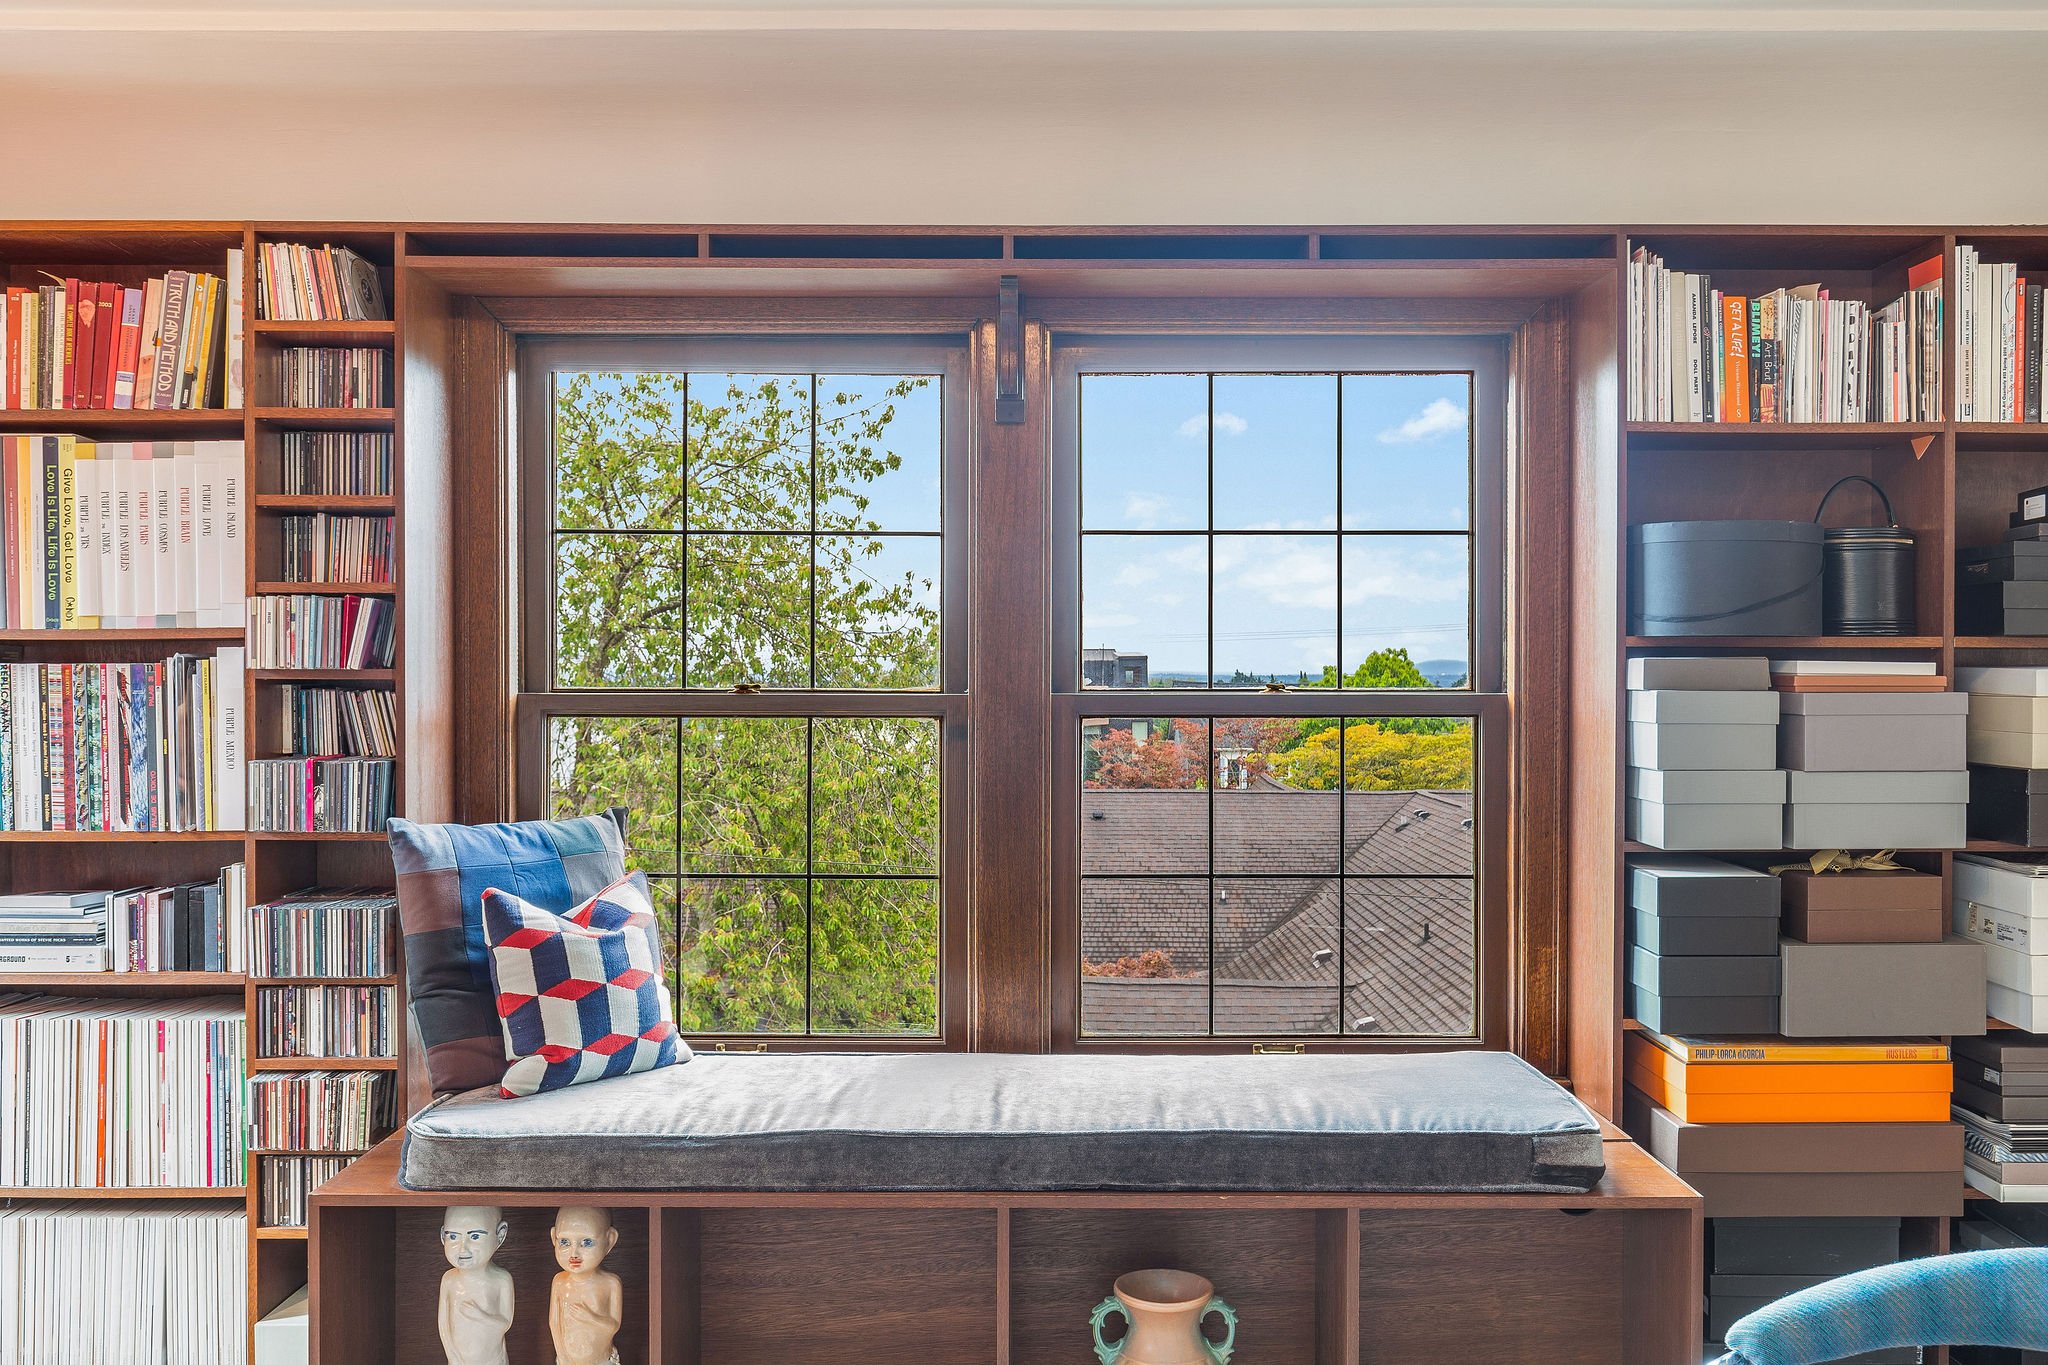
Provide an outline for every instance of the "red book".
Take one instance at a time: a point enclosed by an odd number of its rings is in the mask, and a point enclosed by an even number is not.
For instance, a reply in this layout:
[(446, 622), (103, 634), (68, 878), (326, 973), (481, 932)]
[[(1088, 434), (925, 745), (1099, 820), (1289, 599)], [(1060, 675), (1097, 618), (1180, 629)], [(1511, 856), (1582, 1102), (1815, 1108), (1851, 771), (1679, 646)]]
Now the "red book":
[(67, 392), (69, 396), (68, 407), (75, 409), (89, 409), (92, 405), (93, 383), (93, 363), (96, 356), (100, 315), (97, 283), (89, 281), (67, 280), (71, 328)]
[(99, 410), (110, 409), (116, 345), (120, 332), (123, 291), (120, 286), (112, 283), (100, 283), (92, 287), (96, 294), (95, 325), (96, 329), (89, 406)]

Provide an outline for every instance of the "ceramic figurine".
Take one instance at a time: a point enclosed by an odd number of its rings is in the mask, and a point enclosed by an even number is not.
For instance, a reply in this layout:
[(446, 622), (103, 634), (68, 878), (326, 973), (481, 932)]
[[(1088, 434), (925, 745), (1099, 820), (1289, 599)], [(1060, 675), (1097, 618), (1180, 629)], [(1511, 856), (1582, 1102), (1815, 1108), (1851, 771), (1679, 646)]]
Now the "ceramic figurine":
[[(1227, 1365), (1234, 1350), (1237, 1319), (1233, 1308), (1213, 1294), (1213, 1285), (1201, 1276), (1176, 1270), (1143, 1270), (1125, 1274), (1115, 1281), (1113, 1295), (1096, 1306), (1090, 1318), (1095, 1352), (1101, 1365)], [(1211, 1312), (1222, 1315), (1227, 1333), (1221, 1344), (1208, 1341), (1201, 1332), (1201, 1321)], [(1111, 1314), (1122, 1314), (1129, 1325), (1124, 1337), (1113, 1345), (1103, 1340), (1103, 1324)]]
[(605, 1258), (616, 1246), (618, 1237), (607, 1210), (584, 1206), (560, 1207), (549, 1235), (561, 1272), (554, 1277), (550, 1298), (549, 1324), (559, 1365), (621, 1365), (613, 1341), (623, 1322), (621, 1281), (617, 1275), (600, 1269)]
[(499, 1208), (486, 1206), (455, 1206), (445, 1210), (440, 1233), (444, 1255), (451, 1267), (441, 1280), (438, 1317), (439, 1332), (448, 1365), (509, 1365), (505, 1339), (514, 1315), (514, 1283), (509, 1271), (494, 1263), (494, 1256), (506, 1239), (510, 1228)]

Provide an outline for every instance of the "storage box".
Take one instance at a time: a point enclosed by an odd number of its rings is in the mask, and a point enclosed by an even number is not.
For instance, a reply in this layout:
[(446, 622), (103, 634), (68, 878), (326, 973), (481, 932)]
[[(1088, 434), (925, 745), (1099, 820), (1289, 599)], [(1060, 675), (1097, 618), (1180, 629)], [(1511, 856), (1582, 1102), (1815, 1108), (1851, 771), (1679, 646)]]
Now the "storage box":
[(1628, 713), (1630, 721), (1681, 724), (1776, 725), (1780, 714), (1780, 694), (1773, 690), (1757, 691), (1705, 690), (1648, 690), (1629, 692)]
[(1650, 657), (1629, 658), (1627, 669), (1627, 686), (1632, 691), (1665, 689), (1762, 691), (1771, 687), (1768, 660), (1760, 656), (1730, 656)]
[[(1628, 859), (1629, 906), (1667, 916), (1697, 916), (1766, 917), (1776, 912), (1781, 886), (1773, 875), (1714, 858), (1638, 856)], [(1779, 800), (1783, 800), (1783, 773), (1777, 775)], [(1657, 775), (1667, 783), (1677, 779), (1679, 774)]]
[(1825, 1274), (1759, 1276), (1715, 1274), (1708, 1279), (1708, 1332), (1711, 1339), (1720, 1340), (1737, 1321), (1789, 1294), (1827, 1282), (1832, 1277)]
[[(1956, 858), (1953, 864), (1953, 891), (1958, 902), (1968, 900), (2031, 917), (2048, 917), (2048, 861), (2023, 858), (1988, 859), (1982, 856), (1965, 854)], [(2039, 868), (2038, 872), (2022, 871), (2029, 868)]]
[(2048, 954), (2039, 955), (2013, 947), (1979, 942), (1979, 946), (1986, 955), (1986, 978), (1989, 983), (2031, 996), (2048, 996)]
[(1900, 1220), (1896, 1217), (1776, 1217), (1715, 1219), (1709, 1226), (1709, 1265), (1712, 1272), (1730, 1274), (1822, 1274), (1837, 1276), (1892, 1263), (1900, 1259)]
[(1972, 940), (2026, 954), (2038, 952), (2048, 954), (2048, 920), (2039, 920), (2019, 912), (2002, 909), (1959, 897), (1954, 906), (1952, 924), (1957, 933)]
[(2004, 1031), (1977, 1038), (1957, 1040), (1951, 1047), (1952, 1057), (1981, 1064), (2001, 1072), (2048, 1074), (2048, 1037), (2039, 1037), (2029, 1034)]
[(2021, 695), (1989, 692), (1971, 693), (1970, 723), (1973, 729), (2030, 733), (2048, 733), (2048, 696)]
[(1778, 993), (1781, 967), (1779, 955), (1663, 956), (1638, 946), (1631, 951), (1630, 974), (1632, 984), (1664, 996), (1763, 996)]
[(253, 1365), (307, 1365), (310, 1357), (308, 1288), (302, 1287), (255, 1324)]
[(2048, 733), (1994, 730), (1988, 727), (1972, 726), (1967, 733), (1966, 752), (1968, 762), (2020, 769), (2035, 769), (2048, 768)]
[(1778, 919), (1752, 916), (1669, 916), (1633, 908), (1630, 912), (1630, 945), (1664, 956), (1776, 956), (1779, 927)]
[(2039, 696), (2048, 695), (2048, 668), (1998, 666), (1994, 667), (1963, 667), (1956, 670), (1957, 688), (1974, 696), (1986, 695)]
[(1651, 991), (1631, 986), (1629, 993), (1630, 1016), (1650, 1029), (1666, 1033), (1686, 1035), (1708, 1035), (1719, 1034), (1752, 1035), (1776, 1032), (1779, 1016), (1779, 1003), (1777, 995), (1746, 997), (1663, 997)]
[(1749, 635), (1816, 636), (1822, 632), (1822, 527), (1807, 521), (1730, 520), (1646, 523), (1629, 528), (1629, 613), (1632, 633), (1640, 635)]
[(2010, 768), (1984, 764), (1970, 765), (1969, 835), (1973, 838), (2001, 841), (2027, 846), (2048, 845), (2048, 769)]
[(1642, 769), (1771, 770), (1777, 768), (1777, 724), (1744, 725), (1730, 724), (1679, 724), (1652, 722), (1631, 722), (1629, 726), (1629, 763)]
[(1781, 942), (1782, 976), (1779, 1032), (1791, 1037), (1839, 1037), (1975, 1035), (1984, 1033), (1985, 945), (1955, 936), (1938, 943), (1878, 944), (1812, 944), (1789, 940)]
[(1958, 583), (1969, 584), (2014, 581), (2048, 581), (2048, 541), (2010, 542), (1997, 546), (1966, 549), (1960, 552), (1958, 559)]
[(1966, 842), (1968, 779), (1964, 772), (1793, 772), (1789, 772), (1785, 838), (1787, 847), (1931, 848), (1960, 847)]
[(2048, 1030), (2048, 997), (2031, 996), (1997, 984), (1987, 984), (1986, 991), (1987, 997), (1986, 1010), (1989, 1017), (2018, 1029), (2031, 1031)]
[(1945, 935), (1948, 919), (1939, 907), (1903, 909), (1873, 908), (1817, 909), (1789, 904), (1784, 909), (1782, 928), (1785, 936), (1806, 943), (1908, 943), (1939, 942)]
[[(1955, 1123), (1806, 1123), (1688, 1124), (1633, 1089), (1625, 1097), (1623, 1120), (1627, 1133), (1666, 1167), (1693, 1183), (1694, 1177), (1708, 1175), (1867, 1175), (1887, 1173), (1960, 1175), (1964, 1146), (1962, 1125)], [(1784, 1216), (1833, 1216), (1831, 1212), (1788, 1208)], [(1709, 1208), (1707, 1217), (1721, 1216)]]
[(1972, 635), (2039, 634), (2043, 624), (2048, 622), (2048, 581), (2015, 581), (1984, 583), (1959, 583), (1957, 590), (1956, 633)]
[(1632, 799), (1628, 802), (1627, 837), (1652, 847), (1676, 850), (1775, 850), (1783, 847), (1783, 806), (1779, 804), (1675, 805)]
[(1779, 729), (1779, 751), (1783, 767), (1811, 772), (1912, 772), (1963, 771), (1969, 697), (1963, 693), (1784, 693), (1783, 716)]
[(1871, 911), (1934, 911), (1938, 916), (1944, 908), (1943, 881), (1941, 875), (1910, 870), (1888, 871), (1860, 870), (1816, 874), (1804, 869), (1795, 869), (1778, 875), (1783, 906), (1810, 914)]

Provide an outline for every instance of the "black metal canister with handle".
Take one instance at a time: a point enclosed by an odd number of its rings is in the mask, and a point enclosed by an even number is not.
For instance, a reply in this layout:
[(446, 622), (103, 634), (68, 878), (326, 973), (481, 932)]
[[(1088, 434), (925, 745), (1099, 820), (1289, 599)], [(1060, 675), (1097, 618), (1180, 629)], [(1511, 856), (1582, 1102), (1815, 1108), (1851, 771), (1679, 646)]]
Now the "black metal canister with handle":
[(1892, 636), (1913, 634), (1916, 619), (1915, 596), (1916, 539), (1911, 532), (1899, 526), (1889, 497), (1878, 483), (1864, 475), (1850, 475), (1836, 481), (1823, 496), (1813, 519), (1818, 525), (1833, 494), (1847, 483), (1859, 482), (1869, 486), (1882, 502), (1887, 526), (1824, 527), (1823, 574), (1823, 628), (1827, 635), (1858, 636)]

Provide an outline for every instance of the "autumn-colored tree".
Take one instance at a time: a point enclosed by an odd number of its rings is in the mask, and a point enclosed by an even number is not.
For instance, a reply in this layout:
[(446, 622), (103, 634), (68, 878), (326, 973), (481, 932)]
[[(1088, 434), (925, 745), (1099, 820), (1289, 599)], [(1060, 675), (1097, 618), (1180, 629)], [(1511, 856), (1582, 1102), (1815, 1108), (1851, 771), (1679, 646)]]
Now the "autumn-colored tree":
[[(1344, 786), (1350, 790), (1470, 790), (1474, 765), (1470, 722), (1445, 719), (1446, 730), (1427, 732), (1393, 728), (1385, 720), (1354, 720), (1341, 727)], [(1272, 758), (1272, 772), (1277, 779), (1297, 788), (1329, 790), (1337, 787), (1340, 730), (1334, 726), (1313, 735), (1294, 748)]]

